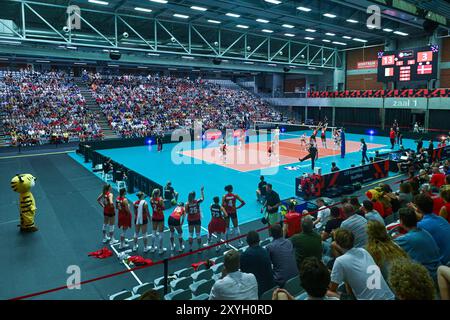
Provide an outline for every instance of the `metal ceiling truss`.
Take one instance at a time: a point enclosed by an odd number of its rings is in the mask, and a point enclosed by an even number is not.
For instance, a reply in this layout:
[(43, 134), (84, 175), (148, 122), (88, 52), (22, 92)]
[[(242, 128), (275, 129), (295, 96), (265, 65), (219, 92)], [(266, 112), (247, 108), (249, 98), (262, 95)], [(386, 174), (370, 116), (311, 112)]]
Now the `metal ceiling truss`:
[[(51, 45), (65, 45), (116, 50), (135, 51), (151, 53), (163, 53), (196, 57), (225, 59), (256, 62), (262, 62), (301, 66), (314, 66), (333, 69), (342, 67), (341, 52), (335, 48), (321, 46), (251, 33), (198, 24), (170, 21), (133, 15), (80, 8), (80, 14), (74, 13), (80, 19), (82, 26), (81, 30), (71, 29), (67, 32), (62, 31), (64, 26), (60, 21), (70, 21), (67, 11), (64, 17), (59, 17), (58, 25), (43, 16), (54, 9), (56, 15), (67, 8), (63, 6), (23, 0), (6, 0), (10, 3), (20, 3), (20, 14), (14, 15), (21, 18), (21, 24), (16, 22), (16, 31), (1, 21), (3, 18), (0, 11), (0, 24), (12, 32), (8, 34), (0, 34), (0, 39), (43, 43)], [(42, 26), (31, 28), (28, 24), (34, 17), (33, 24), (37, 24), (35, 16)], [(112, 26), (96, 25), (100, 21), (111, 21)], [(131, 31), (126, 38), (120, 30)], [(150, 36), (142, 35), (150, 29), (153, 29)], [(135, 22), (141, 23), (141, 32)], [(85, 16), (96, 17), (92, 20)]]

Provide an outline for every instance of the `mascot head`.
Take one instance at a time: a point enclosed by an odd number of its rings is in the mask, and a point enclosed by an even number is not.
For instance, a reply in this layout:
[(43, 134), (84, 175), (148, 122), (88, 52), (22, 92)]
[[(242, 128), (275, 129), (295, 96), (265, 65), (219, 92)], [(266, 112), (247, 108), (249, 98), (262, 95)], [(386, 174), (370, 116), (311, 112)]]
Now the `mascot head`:
[(25, 193), (29, 191), (35, 185), (35, 181), (36, 179), (33, 175), (29, 174), (18, 174), (12, 178), (11, 183), (11, 187), (15, 192), (20, 193)]
[(375, 189), (371, 189), (366, 192), (366, 194), (367, 198), (371, 200), (376, 201), (382, 197), (382, 192), (377, 188)]

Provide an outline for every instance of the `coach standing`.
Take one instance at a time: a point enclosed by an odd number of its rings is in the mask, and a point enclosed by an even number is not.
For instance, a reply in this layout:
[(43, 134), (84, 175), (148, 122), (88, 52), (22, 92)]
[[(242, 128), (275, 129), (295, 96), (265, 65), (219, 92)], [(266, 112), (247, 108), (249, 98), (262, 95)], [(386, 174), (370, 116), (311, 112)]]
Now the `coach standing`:
[(369, 162), (370, 162), (367, 156), (367, 147), (366, 143), (364, 139), (361, 139), (361, 144), (360, 149), (362, 153), (362, 165), (364, 165), (366, 161)]
[(394, 129), (392, 128), (390, 128), (390, 132), (389, 134), (391, 146), (391, 149), (394, 149), (396, 137), (396, 133)]
[(341, 158), (345, 158), (346, 147), (345, 140), (345, 130), (343, 127), (340, 132), (341, 146)]

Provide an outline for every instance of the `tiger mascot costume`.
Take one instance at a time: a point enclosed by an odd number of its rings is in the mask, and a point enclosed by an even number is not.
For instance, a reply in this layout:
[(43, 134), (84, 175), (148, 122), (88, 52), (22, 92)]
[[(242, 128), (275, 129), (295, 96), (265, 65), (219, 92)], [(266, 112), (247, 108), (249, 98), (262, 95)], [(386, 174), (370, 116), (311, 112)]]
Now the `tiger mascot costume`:
[(19, 208), (20, 214), (20, 232), (34, 232), (38, 230), (34, 222), (36, 208), (35, 201), (34, 197), (30, 191), (32, 187), (34, 187), (36, 179), (33, 175), (29, 174), (18, 174), (12, 178), (11, 183), (11, 188), (16, 192), (20, 194), (19, 199), (20, 204)]

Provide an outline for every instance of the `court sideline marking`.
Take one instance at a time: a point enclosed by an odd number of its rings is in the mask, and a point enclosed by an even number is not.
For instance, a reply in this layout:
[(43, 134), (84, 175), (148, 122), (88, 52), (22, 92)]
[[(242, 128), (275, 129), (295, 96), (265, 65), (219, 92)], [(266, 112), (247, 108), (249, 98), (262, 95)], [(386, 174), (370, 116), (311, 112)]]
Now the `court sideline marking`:
[(5, 159), (25, 158), (28, 157), (43, 156), (54, 155), (71, 153), (77, 150), (75, 148), (74, 150), (70, 150), (57, 152), (44, 153), (38, 154), (27, 154), (11, 156), (2, 156), (1, 155), (0, 160)]

